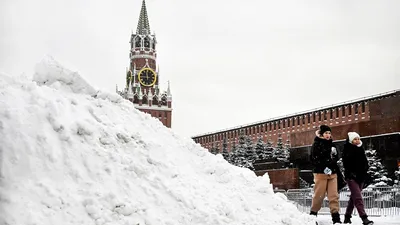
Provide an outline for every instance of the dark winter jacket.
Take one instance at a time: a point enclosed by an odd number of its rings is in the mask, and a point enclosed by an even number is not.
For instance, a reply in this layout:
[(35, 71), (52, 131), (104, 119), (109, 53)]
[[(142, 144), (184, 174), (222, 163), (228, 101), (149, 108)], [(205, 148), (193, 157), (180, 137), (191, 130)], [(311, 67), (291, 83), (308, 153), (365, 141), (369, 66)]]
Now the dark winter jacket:
[(338, 150), (336, 154), (332, 154), (332, 149), (333, 147), (336, 151), (336, 146), (333, 144), (332, 139), (330, 140), (323, 139), (319, 137), (315, 137), (314, 142), (311, 149), (311, 155), (310, 159), (313, 166), (313, 172), (316, 173), (324, 173), (325, 168), (327, 168), (327, 166), (330, 170), (331, 168), (332, 174), (336, 174), (336, 172), (338, 169), (337, 162), (339, 158), (338, 157)]
[(367, 176), (367, 172), (369, 167), (367, 158), (365, 154), (365, 151), (362, 145), (359, 147), (350, 143), (349, 144), (349, 140), (346, 140), (346, 142), (344, 146), (342, 158), (343, 162), (343, 166), (345, 171), (345, 176), (346, 180), (351, 179), (355, 180), (356, 182), (360, 183), (364, 182)]

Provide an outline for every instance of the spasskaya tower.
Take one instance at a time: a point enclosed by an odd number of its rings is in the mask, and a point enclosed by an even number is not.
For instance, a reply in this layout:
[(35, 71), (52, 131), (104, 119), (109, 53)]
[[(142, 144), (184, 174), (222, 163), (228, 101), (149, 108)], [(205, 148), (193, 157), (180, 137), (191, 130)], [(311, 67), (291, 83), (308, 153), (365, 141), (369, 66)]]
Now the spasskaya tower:
[(124, 89), (120, 91), (116, 90), (118, 94), (119, 94), (133, 103), (134, 107), (158, 119), (167, 127), (171, 128), (172, 98), (169, 81), (167, 91), (160, 91), (160, 76), (157, 61), (157, 40), (155, 34), (151, 34), (150, 26), (146, 6), (145, 0), (143, 0), (136, 32), (131, 34), (130, 41), (130, 55), (129, 53), (130, 62), (129, 67), (126, 72), (126, 85)]

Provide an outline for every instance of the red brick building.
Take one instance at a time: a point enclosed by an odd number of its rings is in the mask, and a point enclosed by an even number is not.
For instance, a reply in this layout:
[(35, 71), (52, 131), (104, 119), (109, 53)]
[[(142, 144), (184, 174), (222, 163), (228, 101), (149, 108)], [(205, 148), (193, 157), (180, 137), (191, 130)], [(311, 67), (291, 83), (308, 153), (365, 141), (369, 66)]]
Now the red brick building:
[(265, 141), (269, 140), (276, 144), (278, 136), (282, 135), (283, 141), (289, 141), (294, 148), (304, 146), (311, 145), (316, 131), (321, 124), (326, 124), (332, 127), (332, 132), (334, 140), (346, 139), (347, 132), (352, 131), (356, 131), (362, 136), (366, 136), (379, 135), (400, 132), (400, 90), (396, 90), (378, 95), (367, 97), (307, 111), (270, 119), (209, 133), (198, 135), (193, 137), (194, 141), (209, 149), (213, 146), (220, 145), (226, 140), (229, 152), (234, 142), (238, 144), (238, 139), (241, 129), (255, 141), (260, 137)]
[(167, 127), (171, 128), (172, 106), (172, 96), (169, 83), (169, 81), (167, 91), (162, 92), (160, 89), (160, 77), (157, 62), (157, 55), (156, 48), (157, 40), (155, 34), (151, 34), (149, 21), (145, 1), (143, 0), (136, 32), (131, 34), (130, 41), (130, 52), (129, 56), (130, 60), (129, 67), (126, 72), (126, 85), (124, 89), (120, 91), (116, 88), (117, 93), (130, 101), (134, 104), (134, 107), (158, 119)]

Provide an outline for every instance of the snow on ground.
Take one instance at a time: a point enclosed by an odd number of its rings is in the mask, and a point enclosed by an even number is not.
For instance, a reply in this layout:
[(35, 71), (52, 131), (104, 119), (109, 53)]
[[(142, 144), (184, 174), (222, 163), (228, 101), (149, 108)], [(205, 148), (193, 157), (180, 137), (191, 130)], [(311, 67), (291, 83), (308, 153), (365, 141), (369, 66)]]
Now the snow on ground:
[(191, 225), (240, 225), (282, 225), (306, 225), (315, 223), (311, 216), (301, 213), (280, 194), (274, 194), (268, 176), (257, 177), (249, 170), (235, 167), (227, 163), (220, 155), (214, 156), (188, 138), (180, 137), (160, 123), (157, 119), (135, 110), (131, 104), (116, 95), (93, 89), (78, 73), (68, 70), (49, 57), (38, 64), (33, 81), (20, 77), (13, 77), (0, 73), (0, 216), (0, 224), (40, 225), (69, 224), (176, 225), (180, 224)]
[[(396, 216), (398, 217), (369, 217), (370, 220), (374, 221), (374, 225), (400, 225), (400, 216)], [(319, 225), (332, 225), (332, 221), (330, 215), (319, 215), (317, 220)], [(351, 220), (352, 222), (352, 224), (350, 225), (362, 225), (362, 222), (360, 218), (356, 216), (353, 216)], [(345, 216), (341, 215), (342, 223), (344, 219), (344, 217)]]

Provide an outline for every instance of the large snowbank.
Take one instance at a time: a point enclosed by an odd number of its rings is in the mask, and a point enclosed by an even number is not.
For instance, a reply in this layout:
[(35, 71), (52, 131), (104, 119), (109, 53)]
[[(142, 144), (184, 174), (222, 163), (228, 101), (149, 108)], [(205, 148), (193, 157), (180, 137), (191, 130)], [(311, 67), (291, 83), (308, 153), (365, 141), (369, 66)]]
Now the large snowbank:
[(70, 71), (48, 56), (37, 67), (34, 81), (0, 74), (0, 215), (0, 224), (39, 224), (43, 225), (70, 224), (176, 225), (180, 224), (193, 225), (244, 224), (248, 225), (315, 224), (312, 217), (301, 213), (280, 194), (274, 194), (268, 176), (256, 177), (251, 171), (230, 165), (220, 156), (214, 156), (188, 138), (179, 137), (169, 129), (164, 127), (158, 120), (138, 111), (128, 102), (116, 95), (96, 90), (87, 83), (78, 73)]

